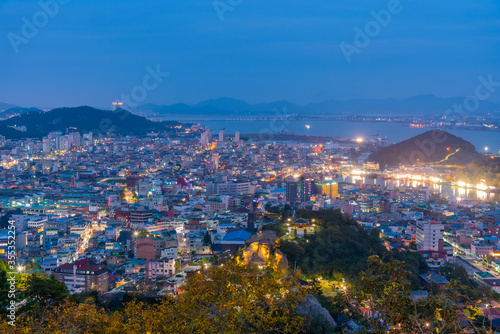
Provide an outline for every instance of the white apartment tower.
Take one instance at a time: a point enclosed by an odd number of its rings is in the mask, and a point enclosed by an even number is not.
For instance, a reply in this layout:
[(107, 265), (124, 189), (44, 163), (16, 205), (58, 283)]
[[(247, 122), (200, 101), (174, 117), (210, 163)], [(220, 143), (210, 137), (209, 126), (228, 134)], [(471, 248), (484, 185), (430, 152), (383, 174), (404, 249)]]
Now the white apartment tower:
[(433, 251), (440, 251), (440, 243), (442, 243), (443, 235), (444, 225), (438, 222), (430, 221), (418, 221), (416, 227), (416, 238), (417, 250), (422, 251), (432, 250)]
[(201, 134), (200, 144), (203, 146), (207, 146), (209, 142), (209, 133), (210, 132), (206, 131)]

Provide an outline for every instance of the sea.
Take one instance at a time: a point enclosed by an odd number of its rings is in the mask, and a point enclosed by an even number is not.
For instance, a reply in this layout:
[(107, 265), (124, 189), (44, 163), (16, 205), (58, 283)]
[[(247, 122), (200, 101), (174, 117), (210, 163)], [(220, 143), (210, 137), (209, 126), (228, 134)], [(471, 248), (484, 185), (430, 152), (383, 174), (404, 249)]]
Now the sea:
[[(238, 131), (242, 134), (274, 133), (285, 132), (301, 135), (323, 136), (349, 138), (375, 138), (379, 137), (386, 138), (389, 143), (396, 143), (410, 138), (417, 135), (435, 128), (415, 128), (411, 127), (407, 124), (386, 122), (361, 122), (330, 120), (309, 120), (311, 121), (297, 120), (237, 121), (203, 120), (197, 122), (212, 130), (216, 133), (223, 129), (228, 135)], [(448, 132), (472, 143), (480, 153), (486, 150), (492, 154), (496, 154), (500, 152), (500, 132), (496, 131), (487, 131), (463, 129), (442, 129)]]

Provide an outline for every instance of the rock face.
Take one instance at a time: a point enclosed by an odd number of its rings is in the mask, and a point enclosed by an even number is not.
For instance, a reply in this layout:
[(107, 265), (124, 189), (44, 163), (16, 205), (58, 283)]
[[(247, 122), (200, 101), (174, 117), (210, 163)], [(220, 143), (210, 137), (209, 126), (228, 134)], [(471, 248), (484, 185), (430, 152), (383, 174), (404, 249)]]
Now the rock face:
[(286, 255), (279, 250), (275, 250), (276, 234), (274, 231), (262, 231), (252, 236), (246, 243), (247, 247), (243, 250), (242, 261), (246, 264), (250, 264), (257, 266), (261, 266), (272, 265), (275, 270), (285, 272), (288, 270), (288, 261)]
[(247, 246), (247, 247), (243, 252), (243, 261), (246, 265), (250, 263), (256, 266), (265, 266), (269, 259), (271, 250), (267, 244), (256, 242), (254, 242)]
[(266, 244), (270, 250), (271, 249), (275, 247), (274, 246), (276, 241), (276, 232), (269, 230), (263, 230), (265, 231), (260, 231), (257, 233), (251, 236), (246, 242), (247, 245), (251, 244), (256, 242), (260, 244)]
[(330, 314), (326, 309), (322, 307), (318, 300), (312, 295), (308, 294), (304, 299), (302, 299), (296, 310), (297, 314), (311, 318), (316, 324), (321, 326), (327, 330), (330, 330), (338, 326)]
[(276, 237), (276, 233), (273, 231), (261, 231), (256, 234), (252, 235), (251, 238), (246, 241), (247, 246), (243, 252), (243, 262), (247, 264), (251, 263), (252, 264), (258, 266), (263, 266), (267, 265), (270, 258), (275, 245)]
[(289, 270), (288, 269), (289, 264), (286, 255), (282, 253), (278, 248), (275, 252), (273, 261), (274, 269), (281, 272), (285, 272)]

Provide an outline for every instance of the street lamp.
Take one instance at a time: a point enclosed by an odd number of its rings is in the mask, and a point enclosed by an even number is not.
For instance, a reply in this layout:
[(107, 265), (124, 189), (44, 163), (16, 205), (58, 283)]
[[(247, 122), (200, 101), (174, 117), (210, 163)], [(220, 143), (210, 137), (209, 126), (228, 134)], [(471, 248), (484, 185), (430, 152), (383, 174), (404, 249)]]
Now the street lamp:
[(20, 272), (21, 278), (21, 282), (23, 282), (23, 273), (24, 267), (20, 265), (20, 266), (17, 267), (19, 274)]

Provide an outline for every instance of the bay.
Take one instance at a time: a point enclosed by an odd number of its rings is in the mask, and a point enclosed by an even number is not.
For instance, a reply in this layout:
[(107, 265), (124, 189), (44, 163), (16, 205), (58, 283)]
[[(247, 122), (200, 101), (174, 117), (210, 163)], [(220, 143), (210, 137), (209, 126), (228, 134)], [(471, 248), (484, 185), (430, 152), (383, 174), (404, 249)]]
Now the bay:
[[(435, 128), (413, 128), (406, 124), (386, 122), (361, 122), (330, 120), (299, 121), (285, 120), (251, 121), (216, 121), (205, 120), (197, 122), (212, 130), (216, 133), (224, 129), (226, 134), (232, 134), (237, 131), (243, 134), (250, 134), (287, 132), (300, 135), (307, 135), (349, 138), (376, 138), (379, 136), (387, 139), (389, 143), (396, 143), (410, 138), (417, 135)], [(495, 154), (500, 152), (500, 132), (489, 131), (452, 129), (442, 129), (448, 132), (472, 143), (478, 151), (483, 152), (487, 146), (489, 152)], [(305, 127), (309, 124), (309, 128)]]

